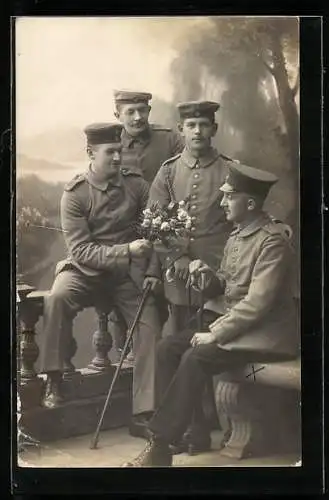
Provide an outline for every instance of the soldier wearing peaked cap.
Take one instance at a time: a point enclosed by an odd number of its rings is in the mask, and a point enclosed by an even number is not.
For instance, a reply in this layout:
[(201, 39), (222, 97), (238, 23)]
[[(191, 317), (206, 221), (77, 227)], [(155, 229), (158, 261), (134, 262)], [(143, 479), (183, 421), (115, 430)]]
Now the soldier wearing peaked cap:
[(276, 222), (263, 211), (263, 204), (269, 190), (277, 180), (274, 175), (242, 164), (231, 162), (226, 180), (220, 188), (220, 204), (227, 218), (236, 225), (225, 246), (223, 259), (217, 272), (200, 259), (190, 262), (189, 270), (194, 286), (198, 287), (201, 273), (206, 275), (206, 293), (209, 299), (205, 305), (205, 329), (200, 333), (194, 319), (174, 335), (160, 340), (157, 348), (156, 379), (162, 381), (162, 394), (157, 411), (149, 424), (150, 439), (142, 453), (124, 467), (169, 466), (173, 463), (169, 444), (179, 440), (187, 426), (191, 412), (201, 399), (205, 383), (209, 375), (220, 374), (250, 363), (262, 363), (295, 358), (298, 354), (299, 341), (297, 312), (294, 301), (292, 268), (293, 256), (289, 239), (292, 230), (280, 222)]
[[(116, 307), (131, 325), (137, 311), (151, 244), (138, 238), (135, 224), (147, 202), (149, 185), (136, 170), (121, 170), (121, 124), (100, 124), (86, 126), (87, 148), (90, 161), (89, 168), (66, 185), (61, 201), (61, 221), (69, 257), (57, 265), (55, 280), (49, 295), (45, 300), (44, 319), (44, 343), (41, 355), (41, 371), (47, 374), (47, 388), (43, 404), (47, 407), (55, 407), (61, 402), (61, 380), (63, 372), (73, 368), (67, 363), (69, 346), (72, 341), (72, 322), (76, 314), (84, 308), (97, 305), (100, 298), (107, 308)], [(135, 333), (136, 355), (133, 384), (133, 409), (135, 413), (151, 411), (154, 406), (154, 353), (156, 341), (161, 331), (152, 296), (145, 307), (139, 324)]]
[[(166, 297), (170, 305), (169, 319), (163, 333), (172, 334), (180, 330), (185, 325), (188, 318), (197, 311), (200, 301), (199, 293), (187, 286), (189, 263), (196, 259), (201, 259), (215, 268), (219, 266), (224, 246), (231, 229), (231, 224), (226, 220), (224, 210), (218, 206), (218, 189), (223, 184), (227, 171), (227, 159), (211, 146), (211, 142), (217, 131), (215, 115), (220, 106), (217, 102), (207, 101), (192, 101), (176, 105), (180, 116), (179, 130), (186, 144), (183, 152), (164, 162), (153, 182), (150, 190), (149, 205), (156, 201), (165, 206), (172, 200), (179, 201), (189, 198), (189, 211), (192, 218), (191, 236), (182, 238), (169, 249), (159, 245), (155, 246), (156, 253), (152, 255), (149, 271), (163, 280)], [(204, 448), (210, 439), (209, 432), (202, 423), (204, 420), (201, 409), (198, 409), (198, 425), (194, 427), (196, 431), (189, 430), (189, 434), (197, 437), (197, 448)]]

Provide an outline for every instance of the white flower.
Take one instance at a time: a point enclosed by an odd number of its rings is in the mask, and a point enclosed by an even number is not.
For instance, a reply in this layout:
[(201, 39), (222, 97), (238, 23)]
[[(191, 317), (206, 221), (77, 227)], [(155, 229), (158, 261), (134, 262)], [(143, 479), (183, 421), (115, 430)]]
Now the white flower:
[(185, 222), (185, 227), (186, 229), (190, 229), (192, 226), (192, 222), (190, 219)]
[(160, 230), (165, 231), (169, 231), (170, 229), (170, 224), (167, 222), (163, 222), (161, 225)]
[(148, 208), (146, 209), (144, 209), (143, 212), (144, 216), (147, 217), (147, 218), (152, 216), (152, 211)]
[(144, 219), (142, 223), (142, 227), (145, 228), (147, 228), (151, 226), (151, 220), (149, 219)]
[(152, 222), (154, 226), (161, 226), (162, 221), (161, 217), (157, 216), (159, 217), (154, 218)]
[(178, 209), (177, 214), (177, 218), (179, 221), (183, 221), (187, 219), (188, 215), (186, 211), (181, 209)]

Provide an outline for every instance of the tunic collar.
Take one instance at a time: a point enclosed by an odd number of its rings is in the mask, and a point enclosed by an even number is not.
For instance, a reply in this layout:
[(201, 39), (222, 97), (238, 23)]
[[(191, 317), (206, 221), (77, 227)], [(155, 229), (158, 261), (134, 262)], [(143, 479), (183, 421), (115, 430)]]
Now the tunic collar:
[(108, 180), (102, 180), (98, 178), (91, 168), (90, 164), (89, 167), (85, 175), (86, 175), (87, 182), (96, 188), (100, 190), (105, 191), (111, 186), (112, 187), (120, 187), (121, 185), (121, 177), (120, 173), (116, 178)]
[(144, 145), (144, 146), (148, 144), (150, 142), (151, 138), (151, 128), (147, 126), (147, 129), (137, 136), (136, 137), (129, 135), (127, 131), (123, 128), (121, 134), (121, 142), (123, 146), (129, 148), (138, 143)]
[(200, 157), (201, 158), (196, 158), (191, 154), (187, 148), (184, 148), (184, 149), (181, 155), (181, 158), (186, 165), (192, 169), (196, 167), (197, 163), (200, 167), (204, 168), (208, 166), (218, 159), (219, 155), (218, 151), (214, 148), (211, 147), (204, 156)]
[(231, 233), (232, 237), (234, 235), (239, 235), (239, 237), (246, 237), (251, 235), (258, 231), (260, 229), (269, 222), (270, 222), (270, 217), (264, 212), (262, 212), (261, 215), (241, 230), (238, 225)]

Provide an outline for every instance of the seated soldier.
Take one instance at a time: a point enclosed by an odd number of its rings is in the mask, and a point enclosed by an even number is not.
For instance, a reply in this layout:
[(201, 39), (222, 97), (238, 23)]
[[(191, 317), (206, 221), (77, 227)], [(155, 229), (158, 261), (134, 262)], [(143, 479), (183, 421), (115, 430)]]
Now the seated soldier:
[(200, 260), (192, 261), (188, 269), (194, 286), (198, 285), (201, 273), (204, 273), (209, 300), (205, 305), (205, 327), (203, 332), (197, 331), (195, 319), (173, 335), (159, 341), (157, 349), (156, 380), (160, 403), (148, 426), (150, 438), (145, 448), (137, 458), (123, 465), (125, 467), (172, 466), (171, 444), (179, 441), (189, 423), (191, 414), (201, 398), (207, 378), (249, 363), (294, 358), (298, 352), (297, 317), (290, 278), (293, 258), (289, 239), (285, 231), (286, 226), (276, 222), (263, 211), (263, 204), (270, 187), (278, 180), (272, 174), (231, 161), (227, 179), (220, 189), (224, 195), (220, 203), (228, 220), (237, 224), (226, 244), (220, 269), (217, 273)]
[[(68, 258), (57, 265), (55, 280), (44, 307), (44, 343), (40, 358), (41, 364), (40, 370), (48, 375), (43, 405), (49, 408), (57, 406), (61, 400), (60, 384), (63, 372), (67, 369), (67, 352), (72, 341), (72, 322), (77, 313), (84, 308), (97, 305), (97, 297), (108, 300), (109, 307), (116, 307), (130, 325), (134, 319), (140, 299), (151, 244), (145, 240), (137, 239), (136, 223), (146, 205), (148, 194), (148, 184), (139, 172), (126, 168), (124, 172), (120, 168), (121, 145), (120, 140), (122, 128), (121, 124), (94, 124), (85, 129), (90, 166), (86, 172), (78, 175), (66, 185), (61, 202), (61, 221), (68, 250)], [(136, 356), (133, 385), (133, 415), (142, 415), (154, 410), (154, 367), (155, 345), (160, 332), (157, 312), (151, 295), (144, 309), (135, 333)]]

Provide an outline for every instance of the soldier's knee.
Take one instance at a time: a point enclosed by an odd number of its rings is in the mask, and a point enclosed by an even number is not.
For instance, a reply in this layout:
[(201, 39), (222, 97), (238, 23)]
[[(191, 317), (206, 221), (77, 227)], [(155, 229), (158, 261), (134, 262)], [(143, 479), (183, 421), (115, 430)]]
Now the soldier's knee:
[(49, 306), (56, 305), (66, 304), (69, 303), (70, 299), (70, 291), (64, 288), (53, 288), (46, 297), (45, 302), (45, 304)]
[(192, 364), (198, 361), (199, 357), (198, 347), (189, 347), (184, 353), (181, 359), (181, 363), (186, 364), (192, 363)]

